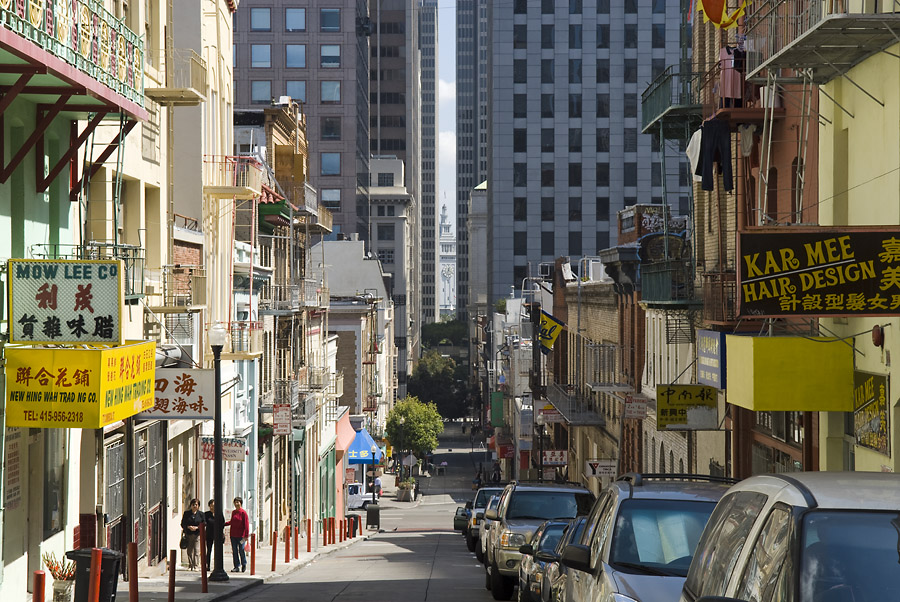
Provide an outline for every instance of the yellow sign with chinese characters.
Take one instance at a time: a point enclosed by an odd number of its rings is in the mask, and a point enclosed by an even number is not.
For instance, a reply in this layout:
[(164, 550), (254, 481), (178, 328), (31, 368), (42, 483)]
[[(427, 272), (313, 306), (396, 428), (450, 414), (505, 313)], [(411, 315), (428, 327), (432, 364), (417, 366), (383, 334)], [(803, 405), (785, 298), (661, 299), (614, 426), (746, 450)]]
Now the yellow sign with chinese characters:
[(24, 347), (6, 347), (7, 408), (6, 413), (6, 427), (58, 428), (100, 428), (153, 407), (155, 374), (155, 342), (133, 342), (124, 346), (102, 349), (39, 349)]
[(717, 389), (711, 386), (692, 384), (686, 385), (669, 384), (665, 385), (657, 385), (656, 393), (657, 411), (657, 430), (714, 430), (718, 429), (717, 418)]

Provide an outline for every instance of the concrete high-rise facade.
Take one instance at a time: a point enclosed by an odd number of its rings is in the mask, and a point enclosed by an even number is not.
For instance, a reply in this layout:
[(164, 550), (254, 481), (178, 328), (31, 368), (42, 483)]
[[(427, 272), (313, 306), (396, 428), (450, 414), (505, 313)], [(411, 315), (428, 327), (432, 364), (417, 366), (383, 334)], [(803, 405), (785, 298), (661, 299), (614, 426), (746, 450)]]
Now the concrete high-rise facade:
[[(411, 257), (422, 258), (421, 234), (422, 214), (421, 124), (422, 89), (420, 84), (419, 17), (419, 0), (375, 0), (370, 7), (370, 18), (374, 29), (371, 38), (370, 126), (371, 140), (370, 149), (372, 158), (400, 159), (404, 167), (403, 181), (395, 181), (390, 186), (404, 186), (412, 201), (406, 212), (408, 228), (411, 234)], [(421, 292), (422, 273), (421, 260), (409, 261), (405, 314), (408, 320), (408, 334), (405, 338), (406, 352), (415, 361), (419, 354), (422, 315)], [(372, 171), (372, 186), (385, 186), (377, 180), (382, 174)], [(400, 374), (400, 388), (404, 387), (405, 374)]]
[(319, 203), (333, 213), (335, 234), (359, 233), (361, 238), (368, 238), (369, 129), (369, 36), (372, 32), (367, 0), (342, 0), (335, 2), (267, 0), (244, 0), (235, 16), (234, 27), (235, 59), (235, 108), (240, 110), (261, 109), (285, 95), (301, 102), (306, 115), (310, 148), (310, 183), (318, 191)]
[(421, 237), (422, 251), (422, 319), (425, 324), (434, 322), (438, 319), (439, 309), (439, 301), (437, 292), (438, 260), (436, 253), (437, 185), (437, 78), (438, 6), (437, 0), (420, 0), (419, 13), (419, 42), (421, 57), (421, 181), (422, 233)]
[[(662, 203), (664, 194), (669, 203), (683, 203), (687, 209), (689, 194), (687, 173), (666, 173), (664, 186), (658, 147), (651, 136), (641, 134), (640, 95), (648, 82), (680, 58), (681, 15), (678, 3), (630, 0), (612, 10), (610, 0), (526, 1), (492, 4), (488, 10), (488, 125), (487, 140), (489, 304), (508, 294), (511, 286), (519, 289), (525, 277), (539, 275), (538, 265), (568, 255), (574, 262), (617, 243), (617, 211), (638, 203)], [(459, 145), (458, 154), (475, 153), (480, 144)]]
[(468, 259), (469, 251), (467, 216), (470, 195), (475, 187), (485, 180), (487, 164), (487, 67), (488, 60), (487, 33), (488, 0), (457, 0), (457, 42), (456, 75), (457, 120), (456, 124), (457, 140), (456, 226), (458, 239), (457, 248), (457, 313), (461, 320), (467, 318), (470, 304)]

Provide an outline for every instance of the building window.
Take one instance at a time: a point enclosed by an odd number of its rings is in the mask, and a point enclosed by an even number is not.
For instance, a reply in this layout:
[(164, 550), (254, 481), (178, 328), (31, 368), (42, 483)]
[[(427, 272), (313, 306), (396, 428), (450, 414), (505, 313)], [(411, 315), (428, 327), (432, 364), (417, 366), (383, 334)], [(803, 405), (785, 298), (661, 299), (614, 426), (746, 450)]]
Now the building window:
[(306, 31), (306, 8), (285, 8), (285, 30), (288, 32), (302, 32)]
[(610, 133), (608, 128), (598, 128), (596, 132), (596, 150), (598, 153), (603, 152), (609, 152), (610, 148), (609, 135)]
[(541, 14), (554, 14), (555, 4), (555, 0), (542, 0), (541, 7)]
[(513, 83), (526, 83), (527, 79), (527, 61), (524, 59), (513, 59)]
[(609, 197), (596, 197), (596, 221), (608, 221), (609, 217)]
[(378, 257), (380, 261), (384, 264), (394, 264), (394, 249), (378, 249)]
[(627, 118), (637, 118), (637, 106), (638, 108), (637, 94), (633, 93), (627, 93), (623, 95), (623, 115)]
[(377, 224), (377, 234), (378, 240), (383, 241), (390, 241), (395, 240), (395, 225), (391, 223), (392, 224)]
[(568, 167), (568, 179), (570, 187), (580, 187), (582, 184), (582, 165), (579, 163), (570, 163)]
[(554, 197), (542, 197), (541, 202), (541, 221), (554, 221), (555, 217), (555, 202)]
[(287, 44), (285, 47), (285, 66), (288, 68), (306, 68), (306, 45), (302, 44)]
[(541, 128), (541, 152), (554, 152), (554, 136), (555, 130), (552, 128)]
[(527, 10), (528, 0), (515, 0), (514, 5), (514, 14), (527, 14)]
[(251, 68), (271, 68), (271, 46), (267, 44), (251, 44)]
[[(67, 447), (66, 443), (67, 431), (52, 428), (43, 430), (44, 455), (43, 492), (43, 534), (45, 539), (51, 535), (63, 530), (66, 512), (67, 470)], [(23, 474), (22, 479), (27, 481)]]
[(582, 84), (582, 59), (569, 59), (568, 68), (569, 84)]
[(377, 173), (377, 185), (380, 187), (390, 187), (394, 186), (394, 172), (385, 172), (383, 173)]
[(320, 51), (321, 68), (339, 68), (341, 65), (341, 56), (340, 52), (341, 48), (339, 45), (322, 45)]
[(637, 0), (625, 0), (624, 7), (624, 14), (637, 14)]
[(272, 99), (271, 86), (271, 81), (251, 81), (251, 104), (270, 104)]
[(330, 152), (324, 152), (320, 154), (321, 158), (321, 175), (325, 176), (332, 175), (340, 175), (341, 159), (340, 153)]
[(322, 189), (320, 192), (320, 201), (324, 207), (332, 211), (340, 211), (341, 203), (341, 189)]
[(637, 163), (628, 162), (624, 164), (623, 172), (624, 186), (637, 186)]
[(610, 66), (609, 59), (599, 59), (598, 57), (597, 62), (596, 75), (597, 83), (600, 84), (604, 83), (608, 84), (610, 80)]
[(341, 81), (321, 81), (321, 102), (324, 104), (336, 104), (341, 102)]
[(610, 4), (609, 0), (598, 0), (597, 5), (597, 14), (610, 14)]
[(609, 232), (605, 231), (598, 231), (596, 241), (596, 251), (598, 254), (609, 247)]
[(541, 94), (541, 117), (545, 117), (554, 118), (554, 94)]
[(527, 116), (527, 96), (524, 94), (514, 94), (513, 99), (513, 118), (523, 118)]
[(569, 118), (578, 118), (582, 117), (582, 98), (581, 94), (569, 94)]
[(323, 32), (341, 32), (340, 15), (340, 8), (322, 8), (320, 11), (320, 30)]
[(582, 233), (579, 231), (569, 231), (569, 255), (576, 256), (580, 256), (582, 253)]
[(527, 148), (527, 130), (523, 128), (517, 128), (513, 130), (513, 152), (526, 152)]
[(637, 24), (625, 24), (624, 29), (624, 48), (637, 48), (638, 38), (638, 33)]
[(597, 24), (597, 48), (602, 49), (608, 49), (610, 46), (609, 28), (609, 24)]
[(552, 24), (541, 24), (541, 49), (553, 49), (555, 42), (555, 26)]
[(570, 128), (568, 136), (568, 145), (570, 153), (578, 153), (582, 152), (582, 132), (581, 128)]
[(271, 8), (250, 8), (250, 29), (253, 31), (271, 31)]
[(552, 187), (554, 184), (554, 163), (541, 163), (541, 187)]
[(656, 14), (665, 14), (666, 3), (665, 0), (653, 0), (652, 7), (652, 12)]
[(582, 221), (582, 201), (581, 197), (569, 197), (569, 221)]
[(514, 168), (513, 175), (513, 185), (516, 187), (525, 187), (527, 184), (527, 163), (514, 163), (513, 168)]
[(290, 81), (286, 81), (286, 94), (294, 100), (304, 103), (307, 103), (306, 90), (306, 81), (288, 80)]
[(341, 117), (335, 116), (323, 116), (321, 119), (321, 140), (341, 140)]
[[(624, 128), (624, 152), (637, 152), (637, 141), (638, 137), (636, 128)], [(655, 162), (654, 165), (658, 165)]]
[(569, 14), (582, 14), (582, 0), (569, 0)]
[(553, 59), (541, 59), (541, 83), (554, 83), (554, 63)]
[(608, 118), (610, 114), (610, 95), (607, 93), (602, 93), (597, 95), (597, 109), (596, 116), (599, 118)]
[(581, 24), (569, 24), (569, 49), (581, 49), (583, 45), (583, 34), (582, 36), (583, 29)]
[(527, 26), (524, 24), (515, 24), (513, 30), (513, 49), (523, 49), (527, 48)]
[(656, 23), (652, 25), (652, 48), (665, 48), (666, 36), (666, 30), (665, 23)]
[(624, 59), (624, 72), (623, 77), (624, 83), (637, 83), (638, 72), (637, 61), (636, 59)]
[(524, 197), (516, 197), (512, 200), (514, 201), (513, 209), (514, 217), (514, 221), (527, 221), (527, 199)]
[(608, 187), (610, 183), (610, 172), (608, 163), (598, 163), (596, 169), (597, 174), (596, 179), (597, 186), (599, 187), (603, 186)]
[(541, 234), (541, 254), (544, 256), (553, 256), (555, 253), (555, 239), (553, 231), (543, 231)]
[(519, 256), (523, 256), (527, 255), (527, 232), (514, 232), (514, 255)]

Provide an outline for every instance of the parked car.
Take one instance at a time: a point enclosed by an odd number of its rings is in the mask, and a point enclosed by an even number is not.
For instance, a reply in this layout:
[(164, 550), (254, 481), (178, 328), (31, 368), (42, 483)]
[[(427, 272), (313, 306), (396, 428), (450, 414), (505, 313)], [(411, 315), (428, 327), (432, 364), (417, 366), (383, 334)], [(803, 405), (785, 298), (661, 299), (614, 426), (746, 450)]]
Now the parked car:
[(355, 482), (348, 484), (348, 508), (350, 509), (367, 508), (368, 504), (372, 503), (372, 491), (366, 492), (362, 483)]
[(567, 545), (562, 554), (562, 563), (570, 569), (566, 583), (565, 599), (575, 601), (664, 602), (677, 600), (701, 534), (717, 502), (735, 480), (703, 475), (633, 474), (622, 475), (603, 490), (591, 512), (579, 542)]
[(518, 578), (518, 570), (521, 559), (520, 546), (531, 542), (533, 534), (543, 521), (550, 519), (569, 519), (588, 513), (594, 501), (594, 495), (582, 485), (574, 483), (529, 482), (513, 481), (504, 488), (496, 510), (489, 509), (485, 511), (484, 517), (497, 521), (492, 527), (486, 543), (486, 585), (496, 600), (507, 600), (511, 598)]
[(477, 514), (485, 509), (488, 501), (492, 496), (497, 495), (502, 492), (503, 486), (495, 487), (491, 486), (478, 489), (472, 501), (467, 502), (466, 506), (468, 518), (467, 525), (463, 531), (469, 551), (474, 552), (480, 545), (480, 536), (479, 523), (483, 518), (479, 519)]
[(454, 530), (458, 531), (463, 532), (466, 527), (467, 523), (467, 515), (465, 507), (457, 507), (455, 515), (453, 521)]
[(681, 602), (720, 600), (808, 602), (878, 602), (900, 598), (900, 475), (891, 473), (857, 472), (804, 472), (754, 476), (738, 483), (718, 503), (701, 538), (681, 594)]
[(561, 563), (561, 553), (569, 543), (580, 541), (581, 534), (586, 523), (586, 517), (582, 516), (576, 518), (565, 530), (553, 553), (554, 559), (547, 562), (541, 586), (541, 602), (563, 602), (565, 598), (565, 584), (569, 569)]
[(571, 520), (547, 520), (534, 533), (532, 543), (521, 546), (519, 551), (523, 555), (519, 567), (519, 602), (536, 602), (540, 600), (541, 589), (547, 563), (558, 558), (555, 553), (556, 547), (562, 537), (565, 529), (571, 524)]
[(485, 509), (485, 511), (477, 512), (476, 516), (481, 521), (479, 525), (479, 544), (475, 551), (476, 557), (480, 562), (485, 563), (485, 556), (487, 541), (494, 521), (485, 517), (484, 512), (488, 510), (496, 510), (500, 497), (499, 495), (491, 496)]

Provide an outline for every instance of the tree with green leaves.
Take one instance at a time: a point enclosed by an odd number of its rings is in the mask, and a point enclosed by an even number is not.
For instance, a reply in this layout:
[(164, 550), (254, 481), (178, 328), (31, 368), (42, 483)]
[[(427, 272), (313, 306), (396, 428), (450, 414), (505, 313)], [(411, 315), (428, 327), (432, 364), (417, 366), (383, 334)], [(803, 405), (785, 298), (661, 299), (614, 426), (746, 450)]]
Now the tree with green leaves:
[(396, 402), (388, 417), (386, 427), (386, 435), (392, 446), (401, 452), (411, 452), (421, 458), (435, 449), (438, 444), (438, 435), (444, 431), (443, 420), (434, 403), (426, 403), (413, 396), (408, 396), (404, 399)]
[(426, 401), (433, 402), (442, 416), (448, 418), (456, 418), (466, 415), (467, 411), (466, 402), (467, 393), (465, 388), (467, 375), (464, 367), (458, 366), (452, 358), (444, 356), (438, 350), (431, 350), (424, 353), (417, 364), (408, 382), (408, 393)]

